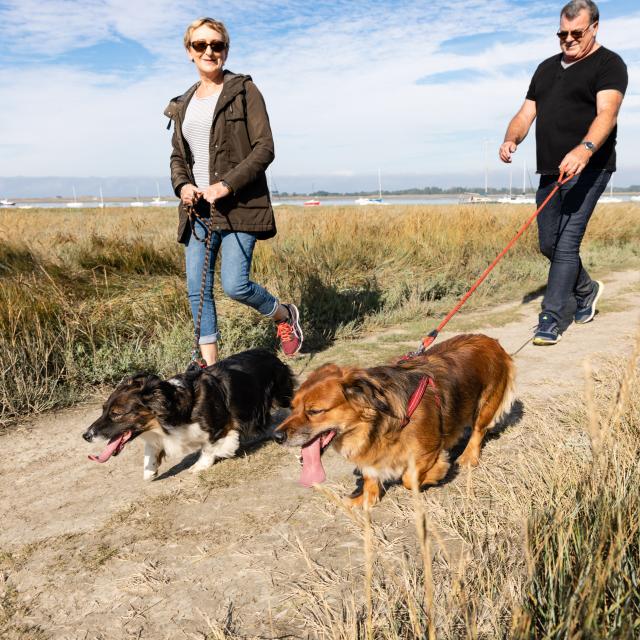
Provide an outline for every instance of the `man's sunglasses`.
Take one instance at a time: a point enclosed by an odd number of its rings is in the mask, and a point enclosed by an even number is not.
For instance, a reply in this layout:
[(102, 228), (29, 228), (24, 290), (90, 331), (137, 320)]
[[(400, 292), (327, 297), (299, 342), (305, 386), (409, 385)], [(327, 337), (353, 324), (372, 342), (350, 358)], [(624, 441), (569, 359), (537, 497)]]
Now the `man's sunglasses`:
[(557, 33), (558, 38), (562, 41), (567, 41), (569, 34), (573, 40), (580, 40), (584, 35), (595, 23), (592, 23), (582, 30), (573, 30), (569, 31), (565, 30), (559, 30)]
[(221, 41), (217, 41), (207, 42), (203, 40), (190, 42), (190, 46), (198, 53), (204, 53), (209, 46), (213, 52), (220, 53), (227, 49), (227, 44)]

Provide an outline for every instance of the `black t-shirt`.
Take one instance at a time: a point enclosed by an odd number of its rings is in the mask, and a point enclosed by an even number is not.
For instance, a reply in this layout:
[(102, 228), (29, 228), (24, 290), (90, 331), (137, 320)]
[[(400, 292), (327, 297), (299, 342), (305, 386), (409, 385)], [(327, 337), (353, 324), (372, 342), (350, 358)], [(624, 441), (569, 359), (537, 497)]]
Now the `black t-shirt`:
[[(614, 89), (624, 94), (628, 84), (627, 67), (619, 55), (601, 46), (592, 54), (564, 69), (561, 64), (562, 54), (555, 55), (540, 64), (533, 76), (526, 98), (536, 102), (537, 122), (536, 128), (537, 172), (543, 174), (557, 174), (559, 165), (566, 154), (583, 140), (597, 114), (596, 95), (599, 91)], [(607, 139), (590, 160), (587, 169), (616, 171), (616, 146), (617, 125)]]

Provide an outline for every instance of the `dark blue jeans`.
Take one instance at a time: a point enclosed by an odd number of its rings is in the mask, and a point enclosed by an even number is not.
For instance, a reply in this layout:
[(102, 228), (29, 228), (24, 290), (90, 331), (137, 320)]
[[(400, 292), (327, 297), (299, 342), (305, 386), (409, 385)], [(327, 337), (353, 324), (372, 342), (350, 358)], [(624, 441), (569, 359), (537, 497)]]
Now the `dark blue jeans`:
[[(540, 213), (537, 219), (540, 251), (550, 260), (547, 288), (542, 303), (542, 311), (552, 316), (556, 321), (561, 322), (566, 305), (573, 299), (583, 299), (592, 294), (594, 283), (582, 264), (580, 256), (580, 246), (590, 218), (599, 198), (605, 189), (611, 177), (611, 172), (605, 171), (583, 172), (565, 184)], [(557, 183), (558, 176), (542, 175), (536, 197), (537, 204), (539, 207)]]

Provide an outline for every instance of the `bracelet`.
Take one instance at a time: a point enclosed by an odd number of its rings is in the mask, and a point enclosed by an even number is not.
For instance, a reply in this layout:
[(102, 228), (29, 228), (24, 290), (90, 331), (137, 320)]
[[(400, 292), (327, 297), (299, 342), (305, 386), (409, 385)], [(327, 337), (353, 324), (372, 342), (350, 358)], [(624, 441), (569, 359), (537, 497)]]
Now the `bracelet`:
[(232, 188), (226, 181), (222, 180), (220, 180), (220, 185), (221, 183), (224, 187), (228, 189), (230, 194), (233, 194), (234, 192)]

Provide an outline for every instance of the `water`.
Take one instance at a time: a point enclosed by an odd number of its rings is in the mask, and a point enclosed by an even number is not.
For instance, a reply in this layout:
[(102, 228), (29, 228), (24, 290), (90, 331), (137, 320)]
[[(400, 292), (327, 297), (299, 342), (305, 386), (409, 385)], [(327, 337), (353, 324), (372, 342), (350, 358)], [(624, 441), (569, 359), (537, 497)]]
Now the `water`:
[[(364, 205), (368, 207), (390, 205), (454, 205), (460, 203), (460, 196), (424, 196), (390, 197), (384, 200), (384, 205)], [(66, 202), (53, 201), (47, 202), (26, 202), (19, 202), (14, 206), (0, 206), (0, 209), (13, 209), (11, 210), (36, 208), (59, 209), (68, 209), (73, 212), (74, 207), (68, 207)], [(363, 206), (355, 204), (356, 196), (350, 197), (324, 197), (317, 198), (321, 203), (319, 207), (306, 207), (310, 208), (320, 208), (330, 206), (351, 206), (358, 207)], [(275, 207), (285, 205), (302, 207), (306, 198), (281, 198), (273, 197), (273, 203)], [(177, 199), (161, 205), (151, 202), (144, 202), (144, 206), (136, 208), (142, 210), (149, 207), (177, 208), (178, 204)], [(119, 208), (131, 208), (132, 201), (122, 202), (104, 202), (104, 209)], [(82, 202), (80, 209), (99, 209), (99, 202)], [(615, 195), (624, 202), (631, 202), (631, 195)], [(530, 204), (525, 206), (534, 206)]]
[[(41, 202), (25, 201), (23, 202), (17, 202), (15, 206), (0, 206), (0, 209), (33, 209), (37, 208), (58, 209), (67, 209), (70, 211), (81, 209), (97, 209), (101, 208), (99, 202), (94, 202), (90, 201), (84, 202), (78, 202), (79, 206), (68, 207), (66, 202), (58, 202), (54, 201), (48, 202)], [(151, 202), (146, 202), (140, 207), (134, 207), (142, 210), (149, 207), (168, 207), (177, 208), (178, 200), (161, 205)], [(121, 202), (110, 202), (104, 201), (104, 208), (130, 208), (133, 201)]]

